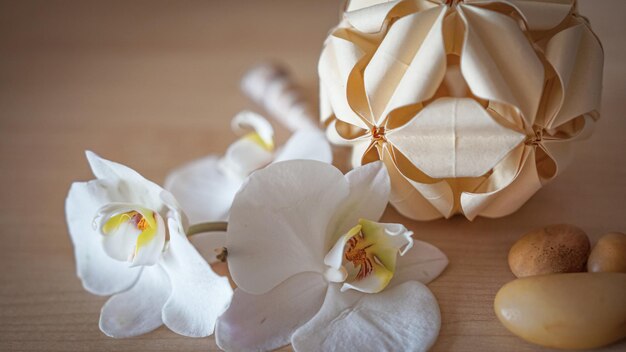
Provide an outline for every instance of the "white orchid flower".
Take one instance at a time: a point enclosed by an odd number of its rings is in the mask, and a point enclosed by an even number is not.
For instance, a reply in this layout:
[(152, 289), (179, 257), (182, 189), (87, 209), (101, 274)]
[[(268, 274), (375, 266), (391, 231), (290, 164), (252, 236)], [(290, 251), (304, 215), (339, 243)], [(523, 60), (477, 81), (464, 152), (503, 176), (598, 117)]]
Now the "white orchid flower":
[(232, 291), (227, 278), (216, 275), (185, 236), (184, 216), (172, 195), (128, 167), (103, 159), (91, 152), (87, 152), (87, 158), (96, 179), (86, 182), (77, 182), (72, 185), (66, 200), (66, 213), (69, 232), (75, 249), (77, 273), (87, 291), (100, 295), (113, 295), (102, 308), (100, 319), (100, 329), (108, 336), (119, 338), (135, 336), (154, 330), (163, 324), (176, 333), (187, 336), (200, 337), (212, 334), (217, 317), (226, 309), (232, 296)]
[(440, 326), (440, 315), (436, 299), (424, 284), (438, 276), (448, 264), (446, 256), (434, 246), (412, 239), (411, 232), (401, 225), (377, 223), (386, 207), (390, 191), (389, 177), (383, 163), (375, 162), (359, 167), (344, 175), (333, 166), (315, 161), (297, 160), (274, 164), (254, 173), (236, 196), (231, 211), (227, 238), (228, 264), (233, 279), (237, 285), (231, 306), (218, 320), (216, 328), (217, 345), (228, 351), (271, 350), (291, 343), (296, 351), (335, 350), (409, 351), (426, 350), (435, 342)]
[(273, 162), (296, 159), (309, 159), (332, 163), (332, 152), (323, 132), (317, 129), (309, 128), (297, 130), (281, 149), (275, 151), (273, 138), (275, 133), (268, 121), (258, 114), (248, 111), (244, 111), (233, 117), (232, 126), (234, 131), (243, 136), (229, 147), (224, 156), (210, 155), (185, 165), (173, 171), (166, 179), (165, 188), (174, 194), (192, 223), (211, 221), (226, 220), (235, 195), (250, 173)]

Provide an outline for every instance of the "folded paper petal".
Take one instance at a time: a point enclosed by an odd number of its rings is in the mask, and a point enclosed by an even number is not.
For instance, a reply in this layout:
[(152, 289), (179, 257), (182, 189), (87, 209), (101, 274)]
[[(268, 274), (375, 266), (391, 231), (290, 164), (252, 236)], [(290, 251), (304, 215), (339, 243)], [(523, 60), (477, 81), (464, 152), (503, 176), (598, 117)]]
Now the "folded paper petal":
[(219, 160), (216, 156), (207, 156), (184, 165), (171, 172), (166, 179), (165, 186), (176, 198), (180, 203), (183, 210), (191, 223), (196, 223), (212, 221), (223, 221), (227, 219), (229, 210), (235, 195), (243, 182), (240, 178), (230, 177), (218, 168)]
[(162, 316), (163, 322), (169, 329), (181, 335), (193, 337), (204, 337), (212, 334), (218, 317), (224, 312), (230, 303), (233, 292), (227, 277), (217, 276), (189, 241), (183, 232), (179, 219), (168, 220), (170, 239), (168, 250), (163, 256), (162, 265), (168, 275), (171, 285), (171, 294), (163, 306)]
[(459, 5), (459, 13), (465, 24), (466, 34), (461, 57), (461, 70), (471, 90), (476, 96), (486, 99), (509, 104), (519, 109), (528, 125), (532, 125), (540, 102), (544, 84), (544, 68), (528, 39), (519, 28), (516, 22), (509, 17), (489, 10), (474, 6)]
[(141, 335), (151, 331), (162, 325), (161, 311), (170, 293), (170, 286), (168, 276), (160, 266), (156, 265), (144, 268), (138, 282), (129, 290), (115, 295), (108, 300), (102, 308), (99, 325), (102, 332), (111, 337), (118, 338), (126, 338)]
[(388, 151), (383, 154), (383, 160), (389, 173), (391, 184), (390, 203), (403, 215), (412, 219), (423, 221), (433, 220), (445, 216), (441, 212), (412, 185), (412, 183), (405, 178), (398, 169)]
[[(322, 52), (319, 63), (318, 69), (324, 89), (331, 104), (333, 112), (338, 119), (368, 130), (368, 125), (364, 122), (362, 117), (355, 112), (349, 103), (348, 90), (348, 81), (354, 68), (363, 57), (374, 48), (373, 44), (353, 33), (346, 30), (341, 30), (328, 38), (327, 42)], [(349, 41), (339, 35), (346, 36), (356, 41)]]
[(326, 125), (331, 119), (334, 119), (334, 113), (332, 107), (331, 101), (325, 85), (320, 84), (319, 89), (319, 116), (320, 120), (319, 121), (322, 125)]
[(315, 129), (300, 129), (293, 134), (282, 148), (277, 153), (273, 162), (278, 162), (288, 160), (304, 159), (307, 160), (315, 160), (327, 163), (332, 163), (332, 150), (322, 131)]
[(429, 176), (435, 178), (477, 177), (487, 173), (491, 169), (516, 146), (527, 137), (523, 134), (504, 127), (498, 123), (475, 100), (464, 98), (440, 98), (427, 106), (414, 118), (404, 126), (388, 133), (387, 139), (418, 168)]
[(385, 117), (393, 110), (405, 106), (420, 103), (433, 96), (440, 84), (445, 74), (446, 68), (446, 57), (442, 29), (443, 20), (446, 13), (446, 7), (441, 7), (408, 15), (397, 20), (388, 31), (365, 69), (364, 76), (365, 89), (376, 124), (380, 125)]
[[(385, 146), (385, 158), (389, 158), (398, 171), (401, 176), (423, 197), (443, 216), (447, 218), (453, 215), (454, 211), (454, 196), (453, 191), (449, 183), (444, 180), (437, 179), (433, 179), (418, 169), (411, 163), (397, 150), (389, 146)], [(419, 217), (422, 215), (413, 215)], [(408, 217), (414, 218), (412, 215)]]
[(109, 295), (126, 290), (136, 281), (141, 271), (140, 267), (131, 268), (129, 263), (116, 260), (107, 255), (102, 247), (102, 237), (98, 231), (93, 225), (93, 218), (104, 204), (114, 201), (119, 201), (115, 186), (105, 181), (95, 180), (89, 182), (72, 184), (65, 204), (67, 221), (70, 235), (75, 251), (77, 275), (81, 280), (84, 288), (91, 293), (101, 295)]
[(353, 141), (353, 143), (350, 160), (350, 165), (354, 168), (358, 167), (363, 165), (365, 156), (373, 151), (370, 149), (375, 148), (369, 139), (364, 139), (358, 140)]
[(292, 345), (296, 351), (427, 351), (434, 343), (438, 335), (441, 323), (440, 313), (436, 299), (427, 287), (417, 281), (410, 281), (376, 294), (365, 294), (354, 291), (340, 292), (338, 285), (331, 285), (321, 310), (310, 321), (295, 332), (292, 338)]
[(337, 236), (336, 238), (329, 238), (328, 240), (333, 243), (338, 237), (346, 232), (357, 224), (361, 218), (368, 219), (380, 219), (387, 206), (390, 190), (390, 180), (386, 169), (383, 163), (379, 161), (352, 170), (345, 175), (350, 187), (349, 195), (340, 206), (329, 226), (329, 234)]
[[(597, 120), (602, 86), (603, 49), (585, 18), (578, 14), (574, 0), (413, 0), (399, 1), (377, 0), (351, 0), (345, 8), (343, 20), (325, 43), (328, 48), (341, 39), (343, 48), (359, 48), (358, 54), (345, 55), (338, 51), (320, 59), (320, 68), (330, 62), (353, 62), (342, 67), (343, 75), (319, 73), (323, 93), (334, 99), (326, 114), (337, 119), (326, 131), (334, 144), (352, 144), (352, 165), (356, 166), (380, 159), (386, 163), (392, 183), (390, 201), (401, 213), (414, 219), (427, 220), (462, 213), (471, 219), (476, 216), (504, 216), (516, 210), (540, 187), (558, 174), (572, 155), (573, 131), (582, 119)], [(427, 110), (435, 108), (441, 98), (458, 98), (473, 102), (476, 109), (441, 113), (442, 117)], [(346, 124), (365, 132), (356, 135)], [(391, 152), (391, 156), (385, 155), (384, 148)], [(523, 140), (530, 149), (520, 145)]]
[[(519, 148), (507, 158), (501, 166), (501, 170), (494, 171), (486, 183), (486, 188), (484, 193), (473, 192), (463, 192), (461, 195), (461, 205), (463, 212), (468, 219), (472, 220), (478, 215), (486, 217), (500, 217), (508, 215), (516, 211), (538, 190), (543, 186), (537, 172), (534, 147), (530, 146), (525, 146)], [(504, 165), (509, 163), (516, 164), (520, 166)]]
[(563, 124), (583, 114), (599, 109), (600, 105), (602, 88), (603, 50), (599, 42), (586, 23), (580, 23), (561, 31), (549, 40), (546, 49), (546, 59), (553, 67), (559, 80), (560, 94), (550, 100), (549, 111), (553, 111), (555, 115), (551, 120), (547, 127), (553, 128)]
[(552, 160), (556, 168), (551, 178), (543, 181), (548, 181), (560, 174), (571, 162), (574, 156), (576, 150), (573, 144), (574, 142), (588, 138), (591, 134), (595, 126), (595, 122), (589, 115), (585, 115), (583, 119), (584, 126), (574, 135), (566, 139), (546, 139), (541, 143), (541, 147), (544, 151)]
[(574, 1), (572, 0), (485, 0), (465, 0), (467, 4), (479, 5), (504, 4), (511, 6), (520, 14), (526, 23), (529, 30), (546, 30), (554, 28), (562, 22), (571, 11)]
[(345, 16), (349, 23), (359, 31), (367, 33), (373, 33), (381, 30), (385, 20), (391, 11), (401, 3), (404, 2), (401, 0), (350, 0), (347, 6)]
[(229, 251), (229, 269), (235, 283), (244, 291), (254, 294), (261, 294), (267, 292), (284, 280), (297, 273), (309, 271), (323, 273), (325, 269), (323, 263), (323, 259), (329, 249), (325, 241), (329, 229), (328, 225), (338, 207), (349, 196), (349, 185), (343, 174), (333, 166), (316, 161), (298, 160), (273, 164), (253, 174), (235, 197), (231, 211), (228, 230), (227, 247)]
[(301, 273), (291, 277), (270, 291), (262, 295), (251, 295), (239, 289), (235, 290), (231, 306), (218, 320), (215, 333), (217, 345), (222, 349), (228, 351), (270, 351), (289, 344), (293, 332), (308, 321), (319, 311), (324, 299), (328, 285), (321, 275), (314, 273)]

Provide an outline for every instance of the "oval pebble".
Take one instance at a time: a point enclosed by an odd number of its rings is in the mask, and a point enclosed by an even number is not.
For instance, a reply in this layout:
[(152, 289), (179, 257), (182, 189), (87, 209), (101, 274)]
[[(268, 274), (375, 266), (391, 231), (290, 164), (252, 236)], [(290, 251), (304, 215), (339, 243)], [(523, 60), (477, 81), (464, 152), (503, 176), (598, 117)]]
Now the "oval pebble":
[(515, 276), (520, 277), (556, 273), (584, 272), (590, 249), (589, 239), (583, 230), (573, 225), (559, 224), (544, 227), (530, 232), (521, 237), (510, 249), (508, 257), (508, 262), (511, 270)]
[(588, 349), (601, 347), (626, 337), (626, 273), (571, 273), (536, 276), (518, 279), (508, 283), (500, 289), (496, 296), (494, 304), (495, 313), (504, 326), (513, 333), (530, 342), (548, 347), (567, 349)]
[(626, 234), (617, 232), (613, 232), (605, 235), (600, 238), (589, 256), (587, 267), (589, 272), (617, 272), (626, 273)]

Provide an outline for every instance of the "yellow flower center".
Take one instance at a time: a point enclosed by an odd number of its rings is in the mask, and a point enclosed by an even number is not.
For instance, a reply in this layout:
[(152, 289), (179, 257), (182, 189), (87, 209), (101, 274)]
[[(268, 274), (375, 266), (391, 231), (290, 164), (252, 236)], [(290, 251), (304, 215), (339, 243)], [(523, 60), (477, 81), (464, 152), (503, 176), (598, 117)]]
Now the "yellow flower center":
[(339, 237), (337, 241), (326, 256), (323, 262), (329, 267), (325, 274), (328, 282), (344, 282), (341, 290), (352, 289), (367, 293), (373, 293), (380, 292), (388, 285), (394, 274), (396, 267), (397, 256), (402, 254), (412, 246), (413, 241), (411, 237), (412, 233), (403, 226), (398, 224), (384, 224), (360, 219), (358, 224)]
[(131, 220), (129, 221), (134, 224), (136, 228), (142, 231), (146, 229), (149, 226), (148, 223), (143, 215), (135, 211), (129, 213), (130, 217), (131, 215)]
[(273, 140), (265, 140), (256, 132), (251, 132), (247, 134), (241, 139), (246, 139), (251, 141), (259, 146), (265, 150), (271, 153), (274, 149), (274, 144)]
[[(134, 250), (136, 256), (137, 251), (150, 242), (155, 236), (157, 232), (157, 213), (147, 209), (142, 209), (138, 210), (134, 210), (121, 213), (110, 217), (104, 224), (102, 228), (103, 235), (111, 234), (119, 229), (122, 224), (126, 223), (130, 224), (140, 232), (136, 240), (135, 251)], [(147, 216), (143, 215), (145, 214), (150, 214)]]
[(351, 262), (353, 266), (359, 268), (357, 275), (355, 276), (355, 280), (360, 280), (370, 275), (373, 269), (373, 263), (375, 256), (366, 250), (374, 244), (365, 242), (365, 237), (361, 229), (359, 233), (349, 239), (346, 245), (344, 256), (347, 261)]

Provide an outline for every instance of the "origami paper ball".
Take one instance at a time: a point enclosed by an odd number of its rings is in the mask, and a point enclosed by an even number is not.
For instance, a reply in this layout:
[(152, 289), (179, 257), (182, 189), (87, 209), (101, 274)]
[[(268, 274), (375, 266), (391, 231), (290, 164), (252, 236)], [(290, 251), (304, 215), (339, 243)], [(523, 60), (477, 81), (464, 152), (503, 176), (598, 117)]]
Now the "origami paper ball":
[(574, 142), (588, 137), (597, 118), (602, 88), (603, 48), (586, 19), (578, 14), (575, 0), (352, 0), (346, 6), (342, 21), (327, 38), (319, 63), (322, 120), (327, 127), (327, 135), (333, 143), (352, 146), (352, 162), (354, 166), (380, 159), (385, 163), (392, 179), (391, 203), (405, 216), (419, 220), (428, 220), (460, 214), (472, 220), (477, 216), (500, 217), (517, 211), (538, 189), (561, 173), (572, 155)]

